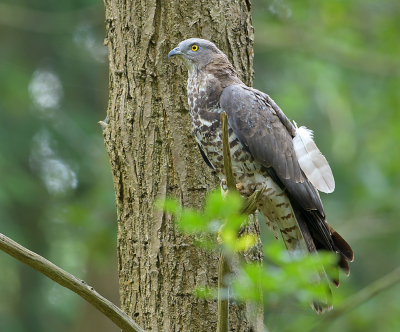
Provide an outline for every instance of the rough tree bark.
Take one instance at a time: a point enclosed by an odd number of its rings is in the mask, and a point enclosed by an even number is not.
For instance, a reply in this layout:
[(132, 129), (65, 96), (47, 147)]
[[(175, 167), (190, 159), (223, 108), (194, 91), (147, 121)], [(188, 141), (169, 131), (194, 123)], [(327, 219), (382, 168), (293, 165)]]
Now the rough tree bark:
[[(108, 124), (104, 131), (105, 144), (109, 155), (115, 188), (118, 219), (118, 244), (120, 295), (123, 310), (135, 319), (143, 329), (155, 331), (215, 331), (217, 316), (217, 302), (198, 299), (192, 296), (193, 288), (203, 285), (217, 287), (218, 253), (205, 251), (192, 245), (192, 239), (176, 232), (171, 216), (153, 210), (153, 203), (157, 197), (172, 195), (179, 198), (184, 206), (200, 207), (207, 191), (219, 184), (217, 179), (204, 163), (192, 135), (187, 99), (186, 84), (187, 74), (183, 66), (177, 66), (167, 60), (167, 53), (185, 38), (199, 37), (211, 40), (227, 54), (245, 83), (251, 85), (253, 54), (252, 50), (253, 38), (249, 0), (227, 0), (223, 1), (205, 0), (104, 0), (106, 13), (106, 42), (109, 53), (109, 89)], [(244, 304), (232, 304), (230, 311), (230, 325), (232, 331), (252, 331), (249, 316)]]

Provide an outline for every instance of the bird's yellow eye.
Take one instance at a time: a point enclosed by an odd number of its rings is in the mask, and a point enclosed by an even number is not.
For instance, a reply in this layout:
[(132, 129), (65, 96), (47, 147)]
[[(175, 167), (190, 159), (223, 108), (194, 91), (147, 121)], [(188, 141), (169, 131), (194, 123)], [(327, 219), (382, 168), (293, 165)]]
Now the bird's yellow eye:
[(192, 45), (191, 48), (192, 51), (197, 51), (198, 50), (198, 46), (196, 45)]

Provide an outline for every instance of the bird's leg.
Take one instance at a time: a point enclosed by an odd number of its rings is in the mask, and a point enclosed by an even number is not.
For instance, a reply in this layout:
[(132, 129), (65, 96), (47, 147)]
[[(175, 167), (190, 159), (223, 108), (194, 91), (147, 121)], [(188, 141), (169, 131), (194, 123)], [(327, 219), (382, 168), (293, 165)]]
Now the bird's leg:
[(221, 179), (220, 185), (221, 189), (221, 191), (222, 195), (226, 195), (226, 194), (228, 191), (227, 183), (226, 179)]
[[(249, 191), (245, 190), (244, 191), (244, 186), (242, 182), (241, 182), (237, 184), (236, 183), (236, 188), (240, 195), (245, 197), (249, 196)], [(228, 188), (226, 179), (222, 179), (220, 183), (221, 191), (221, 192), (224, 197), (228, 194), (229, 190)]]
[(245, 188), (242, 182), (236, 184), (236, 188), (239, 194), (243, 197), (248, 197), (252, 194), (251, 193), (249, 190), (245, 190)]
[(239, 192), (240, 193), (244, 188), (244, 186), (242, 182), (236, 184), (236, 188)]

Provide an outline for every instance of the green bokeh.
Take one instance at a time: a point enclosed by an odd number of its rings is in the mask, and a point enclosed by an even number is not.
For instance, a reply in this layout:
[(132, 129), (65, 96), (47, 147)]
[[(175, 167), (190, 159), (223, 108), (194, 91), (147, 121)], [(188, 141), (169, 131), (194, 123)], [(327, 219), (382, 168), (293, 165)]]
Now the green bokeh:
[[(108, 93), (108, 74), (106, 48), (103, 44), (104, 34), (104, 10), (102, 2), (91, 0), (61, 1), (2, 0), (1, 4), (12, 10), (13, 20), (8, 20), (3, 6), (0, 15), (0, 82), (0, 231), (93, 285), (100, 292), (118, 303), (116, 255), (116, 217), (112, 179), (98, 121), (105, 118)], [(254, 86), (270, 95), (290, 118), (314, 131), (317, 144), (330, 163), (336, 180), (336, 189), (331, 195), (321, 194), (329, 222), (353, 247), (355, 254), (349, 278), (342, 277), (340, 287), (334, 291), (334, 297), (339, 302), (397, 267), (400, 261), (398, 216), (400, 211), (400, 157), (398, 145), (400, 137), (400, 2), (396, 0), (313, 1), (277, 0), (253, 0), (252, 7), (255, 32)], [(114, 331), (101, 315), (96, 316), (78, 296), (68, 293), (39, 274), (0, 252), (0, 330), (13, 332), (56, 331)], [(326, 331), (400, 331), (400, 290), (398, 286), (384, 292), (327, 327)], [(266, 313), (266, 324), (270, 331), (289, 331), (294, 321), (299, 331), (316, 317), (311, 310), (299, 310), (288, 300), (287, 310)], [(42, 92), (40, 74), (56, 82), (50, 88), (50, 99), (38, 99), (37, 90)], [(264, 243), (276, 241), (262, 224), (262, 234)], [(48, 12), (49, 16), (34, 18), (40, 12)], [(58, 14), (69, 13), (67, 17)]]

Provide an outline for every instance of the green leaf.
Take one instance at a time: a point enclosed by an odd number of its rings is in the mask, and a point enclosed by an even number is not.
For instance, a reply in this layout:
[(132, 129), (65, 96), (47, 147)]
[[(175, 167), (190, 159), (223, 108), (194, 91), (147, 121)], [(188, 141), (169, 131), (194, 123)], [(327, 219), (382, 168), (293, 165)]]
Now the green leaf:
[(165, 212), (171, 213), (175, 215), (179, 214), (181, 209), (180, 203), (174, 198), (168, 198), (164, 200), (162, 199), (157, 199), (154, 204), (155, 208), (155, 209), (160, 210), (167, 211)]
[(194, 233), (199, 232), (206, 231), (208, 227), (208, 221), (204, 215), (200, 213), (195, 210), (189, 209), (185, 209), (182, 213), (179, 221), (178, 224), (177, 224), (180, 230), (186, 233)]
[(208, 300), (214, 300), (218, 298), (218, 289), (214, 288), (210, 288), (206, 286), (204, 288), (204, 286), (202, 287), (198, 287), (194, 290), (194, 294), (196, 297)]
[(229, 193), (223, 196), (219, 190), (216, 190), (208, 195), (204, 209), (207, 214), (212, 218), (219, 218), (223, 220), (229, 218), (233, 214), (238, 213), (242, 204), (242, 199), (239, 194), (235, 193)]
[(248, 234), (239, 238), (239, 240), (237, 240), (235, 248), (238, 252), (244, 251), (250, 249), (253, 245), (257, 243), (257, 239), (254, 235), (250, 234)]

